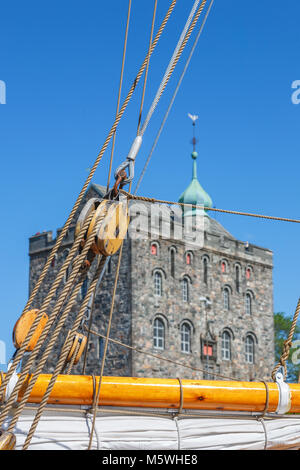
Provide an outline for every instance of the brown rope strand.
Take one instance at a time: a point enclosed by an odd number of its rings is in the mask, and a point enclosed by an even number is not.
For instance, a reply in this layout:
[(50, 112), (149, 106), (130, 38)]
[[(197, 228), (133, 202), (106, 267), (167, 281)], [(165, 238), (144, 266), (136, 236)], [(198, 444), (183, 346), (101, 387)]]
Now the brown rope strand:
[[(48, 384), (47, 389), (41, 401), (36, 414), (29, 431), (25, 442), (23, 448), (25, 450), (27, 449), (38, 424), (40, 418), (46, 405), (57, 378), (65, 361), (70, 348), (71, 342), (73, 341), (73, 337), (79, 326), (91, 296), (95, 290), (98, 280), (99, 275), (100, 275), (105, 263), (106, 257), (103, 256), (101, 262), (98, 267), (91, 283), (88, 289), (88, 291), (81, 306), (78, 314), (73, 324), (72, 329), (69, 336), (66, 341), (61, 352), (59, 360)], [(13, 427), (15, 424), (17, 420), (13, 419)]]
[[(131, 5), (131, 0), (129, 0), (128, 5), (127, 18), (125, 34), (123, 49), (123, 52), (121, 70), (119, 84), (118, 96), (117, 100), (116, 115), (117, 117), (119, 110), (120, 101), (122, 86), (125, 61), (127, 45), (128, 32), (129, 28), (130, 17)], [(107, 181), (107, 191), (108, 193), (110, 182), (112, 166), (114, 151), (116, 135), (116, 130), (113, 135), (110, 159), (109, 169)]]
[[(27, 375), (33, 362), (37, 355), (60, 309), (65, 298), (62, 291), (62, 293), (55, 306), (50, 317), (49, 318), (36, 346), (32, 352), (30, 357), (23, 370), (16, 385), (15, 386), (11, 395), (6, 405), (7, 408), (1, 413), (0, 424), (1, 425), (8, 414), (10, 409), (13, 404), (18, 392), (23, 384), (24, 386), (27, 379)], [(100, 222), (97, 223), (88, 239), (78, 260), (78, 266), (72, 274), (65, 287), (68, 288), (68, 284), (74, 283), (73, 282), (78, 273), (81, 262), (83, 261), (91, 245), (94, 241), (94, 237), (102, 221), (100, 218)], [(75, 290), (71, 296), (65, 309), (58, 323), (61, 324), (62, 319), (68, 315), (79, 291), (80, 287), (76, 286)], [(50, 353), (49, 346), (51, 343), (53, 347), (53, 337), (57, 337), (59, 331), (57, 331), (58, 325), (50, 338), (49, 343), (45, 351), (46, 352)], [(40, 361), (36, 370), (39, 370), (42, 361)], [(30, 388), (32, 383), (32, 379), (28, 387)], [(83, 282), (83, 277), (80, 282), (80, 286)], [(73, 294), (76, 290), (76, 295)]]
[(133, 195), (129, 193), (122, 189), (123, 190), (119, 190), (130, 199), (153, 203), (158, 203), (172, 205), (176, 205), (197, 208), (207, 211), (212, 211), (230, 214), (260, 218), (272, 220), (291, 222), (296, 223), (300, 223), (300, 220), (298, 219), (285, 218), (281, 217), (270, 216), (259, 214), (230, 210), (226, 210), (217, 208), (211, 208), (205, 207), (201, 205), (186, 203), (182, 203), (174, 201), (160, 200), (161, 199)]
[(157, 5), (157, 0), (155, 0), (153, 12), (151, 28), (149, 44), (148, 52), (147, 57), (147, 62), (145, 74), (142, 94), (140, 106), (138, 122), (137, 131), (137, 135), (138, 135), (140, 128), (143, 107), (145, 94), (146, 87), (148, 74), (150, 59), (150, 54), (153, 34), (155, 21)]
[(285, 373), (285, 379), (287, 375), (287, 367), (286, 362), (288, 359), (293, 338), (300, 310), (300, 298), (299, 298), (293, 319), (289, 334), (287, 340), (284, 341), (283, 350), (282, 354), (277, 365), (274, 368), (271, 375), (273, 380), (276, 381), (276, 374), (278, 370), (281, 366), (283, 366)]
[[(48, 308), (50, 302), (57, 288), (60, 283), (71, 260), (76, 252), (93, 216), (93, 212), (90, 217), (88, 217), (79, 234), (75, 242), (57, 276), (49, 292), (42, 305), (40, 310), (27, 335), (21, 347), (19, 348), (10, 368), (7, 372), (4, 382), (0, 387), (0, 395), (6, 386), (16, 368), (23, 356), (27, 346), (33, 335), (44, 311)], [(65, 298), (65, 292), (70, 286), (72, 282), (70, 279), (75, 279), (74, 273), (78, 273), (79, 267), (78, 268), (74, 265), (72, 273), (61, 294), (61, 295), (56, 303), (62, 304)], [(44, 330), (48, 332), (52, 323), (52, 317), (54, 320), (54, 315), (51, 315)], [(34, 349), (39, 348), (39, 341)], [(84, 255), (79, 258), (83, 261)], [(56, 313), (58, 313), (57, 309)]]
[[(123, 343), (117, 340), (110, 338), (109, 337), (109, 341), (110, 341), (121, 346), (145, 355), (147, 355), (150, 357), (156, 358), (173, 364), (179, 366), (192, 370), (202, 372), (206, 372), (206, 370), (204, 369), (194, 367), (187, 365), (187, 364), (172, 360), (161, 355), (157, 355), (152, 353)], [(215, 372), (210, 372), (210, 376), (211, 375), (232, 381), (239, 381), (238, 379), (231, 377), (222, 375)], [(106, 338), (106, 336), (94, 331), (95, 330), (90, 330), (90, 332), (94, 335), (99, 337)], [(87, 330), (87, 327), (84, 328)]]

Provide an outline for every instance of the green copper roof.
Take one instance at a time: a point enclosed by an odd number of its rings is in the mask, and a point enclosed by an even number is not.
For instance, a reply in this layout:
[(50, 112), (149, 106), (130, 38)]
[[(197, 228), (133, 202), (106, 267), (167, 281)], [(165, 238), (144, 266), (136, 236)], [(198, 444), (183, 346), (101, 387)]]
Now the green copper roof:
[[(199, 182), (197, 178), (197, 164), (196, 160), (198, 155), (196, 151), (193, 151), (191, 155), (193, 160), (193, 165), (192, 180), (187, 188), (181, 195), (178, 201), (182, 203), (202, 205), (206, 208), (212, 207), (212, 200), (206, 191), (202, 187)], [(196, 214), (202, 212), (194, 208), (186, 207), (184, 210), (184, 216)]]

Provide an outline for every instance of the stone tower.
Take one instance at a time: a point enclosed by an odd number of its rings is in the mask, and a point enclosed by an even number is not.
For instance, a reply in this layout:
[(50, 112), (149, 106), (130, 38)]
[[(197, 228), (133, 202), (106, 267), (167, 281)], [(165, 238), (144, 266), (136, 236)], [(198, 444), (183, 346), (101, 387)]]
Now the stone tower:
[[(193, 164), (192, 181), (180, 197), (179, 202), (204, 205), (202, 240), (199, 246), (192, 245), (183, 237), (174, 236), (180, 231), (182, 225), (197, 215), (198, 209), (187, 207), (175, 218), (167, 208), (160, 208), (154, 218), (151, 204), (134, 207), (135, 214), (144, 211), (144, 223), (125, 240), (110, 338), (131, 347), (127, 348), (110, 341), (104, 375), (128, 376), (197, 378), (218, 379), (218, 374), (242, 380), (259, 380), (269, 378), (274, 362), (273, 288), (272, 277), (272, 252), (267, 249), (239, 241), (204, 210), (212, 206), (212, 201), (197, 179), (197, 154), (194, 150), (192, 154)], [(92, 331), (105, 335), (118, 255), (110, 259), (101, 285), (95, 296)], [(51, 231), (32, 236), (29, 241), (30, 269), (29, 287), (31, 291), (54, 244)], [(37, 297), (34, 306), (39, 306), (73, 242), (75, 225), (72, 225)], [(85, 374), (99, 374), (104, 342), (101, 337), (91, 333)], [(69, 319), (44, 371), (51, 372), (56, 364), (66, 333), (72, 324)], [(90, 198), (103, 196), (106, 188), (92, 183), (81, 206)], [(83, 287), (73, 311), (74, 316), (78, 310), (78, 306), (87, 289), (87, 282)], [(73, 373), (82, 373), (82, 361), (73, 369)], [(137, 221), (136, 217), (132, 216), (132, 222)]]

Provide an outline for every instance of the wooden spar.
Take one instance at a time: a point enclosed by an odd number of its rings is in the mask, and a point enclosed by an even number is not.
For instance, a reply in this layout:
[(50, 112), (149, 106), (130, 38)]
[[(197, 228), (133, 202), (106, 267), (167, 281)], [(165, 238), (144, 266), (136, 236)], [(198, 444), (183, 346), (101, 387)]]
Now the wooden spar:
[[(182, 380), (183, 408), (190, 409), (196, 409), (234, 411), (255, 411), (260, 412), (264, 410), (267, 397), (265, 383), (259, 382), (217, 381), (195, 380)], [(179, 409), (181, 392), (179, 381), (175, 379), (143, 378), (126, 377), (103, 377), (99, 402), (101, 406), (170, 408)], [(82, 375), (59, 375), (53, 389), (48, 402), (52, 404), (83, 405), (91, 405), (93, 401), (93, 381), (92, 376)], [(51, 378), (51, 374), (41, 374), (38, 378), (29, 397), (28, 403), (40, 403)], [(300, 413), (300, 384), (289, 384), (291, 395), (291, 405), (290, 412)], [(268, 383), (269, 393), (269, 404), (268, 411), (273, 413), (277, 409), (279, 394), (277, 383)], [(23, 396), (24, 389), (20, 389), (18, 400)], [(99, 382), (99, 377), (96, 377), (97, 387)]]

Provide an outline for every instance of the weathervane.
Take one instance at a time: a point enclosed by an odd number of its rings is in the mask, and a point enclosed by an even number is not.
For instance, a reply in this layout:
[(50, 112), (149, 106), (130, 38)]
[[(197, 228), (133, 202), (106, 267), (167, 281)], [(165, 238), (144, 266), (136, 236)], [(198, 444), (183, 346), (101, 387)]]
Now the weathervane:
[(193, 151), (195, 151), (195, 146), (197, 142), (197, 140), (195, 136), (195, 123), (199, 116), (195, 115), (190, 115), (192, 114), (188, 113), (188, 117), (192, 120), (193, 130), (193, 137), (191, 141), (191, 142), (193, 145)]

